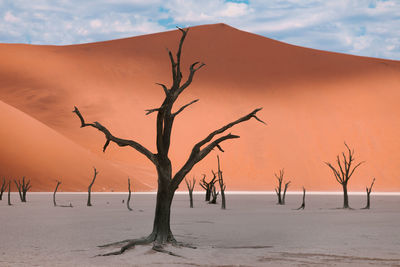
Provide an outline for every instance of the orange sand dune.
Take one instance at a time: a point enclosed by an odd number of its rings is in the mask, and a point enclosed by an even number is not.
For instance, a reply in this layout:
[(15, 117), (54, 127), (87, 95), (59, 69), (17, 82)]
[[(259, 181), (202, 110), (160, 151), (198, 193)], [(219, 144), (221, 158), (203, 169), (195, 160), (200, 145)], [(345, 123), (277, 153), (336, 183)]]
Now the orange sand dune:
[[(398, 99), (400, 99), (400, 62), (332, 53), (294, 46), (235, 29), (223, 24), (192, 27), (184, 44), (183, 61), (185, 69), (194, 61), (203, 61), (207, 66), (198, 72), (191, 87), (182, 96), (177, 107), (199, 97), (199, 102), (189, 108), (176, 119), (173, 135), (171, 154), (175, 171), (182, 165), (194, 143), (218, 127), (258, 107), (264, 108), (259, 115), (269, 124), (265, 126), (255, 121), (249, 121), (231, 130), (242, 138), (222, 145), (226, 152), (220, 156), (228, 190), (272, 190), (276, 182), (273, 173), (284, 167), (292, 183), (290, 189), (299, 190), (303, 185), (309, 190), (341, 190), (324, 161), (332, 161), (344, 148), (343, 141), (355, 148), (357, 160), (366, 160), (349, 182), (349, 190), (363, 190), (375, 176), (377, 180), (374, 189), (382, 191), (400, 191), (400, 128)], [(147, 184), (156, 186), (155, 170), (146, 158), (131, 149), (111, 145), (105, 154), (101, 152), (105, 137), (95, 129), (79, 128), (79, 120), (71, 111), (77, 105), (87, 121), (99, 121), (109, 128), (117, 137), (134, 139), (155, 152), (155, 114), (145, 116), (145, 109), (157, 107), (162, 102), (163, 92), (156, 82), (170, 84), (170, 69), (167, 48), (175, 51), (180, 35), (178, 31), (160, 33), (104, 42), (69, 46), (41, 46), (14, 44), (0, 44), (0, 100), (24, 112), (121, 171)], [(210, 170), (216, 168), (216, 150), (191, 172), (199, 178), (202, 173), (210, 174)], [(1, 153), (2, 165), (12, 164), (24, 169), (18, 160), (9, 158), (2, 148)], [(107, 188), (123, 186), (126, 178), (115, 175)], [(3, 140), (1, 145), (12, 151), (9, 143)], [(64, 170), (71, 168), (72, 162), (67, 161)], [(80, 175), (87, 177), (88, 171), (85, 167)], [(85, 190), (80, 185), (69, 190)], [(38, 146), (47, 144), (44, 139)], [(35, 150), (38, 158), (42, 152)], [(1, 121), (10, 122), (3, 116)], [(27, 160), (36, 158), (26, 155)], [(28, 177), (31, 170), (25, 169)]]

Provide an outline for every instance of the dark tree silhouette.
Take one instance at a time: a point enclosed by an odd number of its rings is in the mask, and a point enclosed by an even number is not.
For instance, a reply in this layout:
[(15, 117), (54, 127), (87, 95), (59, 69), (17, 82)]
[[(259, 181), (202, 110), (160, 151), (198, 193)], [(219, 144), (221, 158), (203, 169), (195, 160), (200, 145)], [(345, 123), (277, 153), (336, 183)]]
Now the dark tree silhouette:
[(226, 209), (226, 205), (225, 192), (226, 186), (223, 180), (223, 177), (222, 172), (220, 168), (220, 162), (219, 157), (217, 154), (218, 170), (218, 181), (220, 186), (221, 198), (221, 209)]
[(0, 200), (2, 200), (2, 197), (4, 192), (6, 188), (6, 181), (4, 177), (3, 179), (2, 186), (0, 188)]
[(306, 190), (303, 186), (303, 192), (302, 203), (300, 207), (295, 210), (305, 209), (305, 202)]
[(26, 183), (25, 181), (25, 177), (23, 177), (21, 183), (21, 180), (14, 180), (15, 184), (16, 184), (21, 201), (22, 202), (26, 202), (26, 196), (27, 192), (31, 187), (30, 181), (29, 179)]
[(190, 181), (188, 181), (185, 177), (185, 181), (188, 189), (190, 201), (190, 208), (193, 208), (193, 191), (195, 186), (196, 180), (194, 176), (193, 179)]
[(216, 191), (216, 188), (215, 184), (213, 184), (211, 190), (211, 198), (209, 202), (209, 204), (217, 204), (217, 198), (219, 194), (219, 191)]
[(279, 174), (274, 174), (278, 181), (278, 185), (275, 189), (278, 199), (278, 203), (277, 204), (281, 205), (285, 205), (285, 198), (287, 189), (290, 183), (290, 181), (285, 183), (284, 190), (282, 194), (282, 186), (284, 175), (284, 169), (280, 169), (282, 170), (279, 170)]
[(128, 196), (127, 203), (127, 207), (129, 211), (132, 211), (132, 208), (130, 207), (131, 193), (131, 188), (130, 179), (128, 176)]
[(57, 181), (57, 184), (54, 191), (53, 196), (53, 203), (55, 208), (57, 205), (55, 195), (56, 197), (56, 193), (58, 189), (58, 188), (61, 183), (60, 181)]
[(373, 186), (375, 181), (375, 179), (374, 177), (370, 187), (368, 189), (368, 185), (366, 188), (367, 198), (367, 203), (365, 207), (362, 209), (370, 209), (370, 196), (372, 189)]
[(90, 123), (86, 123), (82, 115), (76, 106), (73, 112), (79, 117), (81, 123), (81, 127), (93, 127), (100, 131), (105, 135), (106, 141), (103, 147), (104, 152), (112, 141), (120, 147), (129, 146), (141, 153), (153, 163), (157, 171), (158, 179), (158, 187), (155, 214), (152, 232), (146, 238), (140, 239), (126, 240), (119, 242), (106, 245), (124, 244), (120, 250), (102, 255), (104, 256), (121, 254), (127, 249), (139, 244), (144, 244), (153, 243), (153, 250), (164, 252), (163, 248), (163, 244), (172, 243), (177, 244), (170, 227), (170, 215), (171, 205), (175, 192), (182, 181), (195, 165), (205, 157), (215, 148), (222, 150), (220, 144), (226, 140), (239, 138), (239, 136), (230, 133), (219, 136), (235, 125), (254, 118), (258, 121), (262, 122), (256, 115), (262, 108), (256, 109), (244, 116), (214, 131), (194, 145), (186, 161), (180, 169), (174, 174), (172, 172), (172, 164), (168, 156), (170, 148), (173, 124), (178, 115), (188, 107), (199, 100), (194, 100), (172, 112), (175, 102), (182, 93), (192, 82), (196, 72), (206, 64), (198, 62), (191, 64), (189, 68), (189, 73), (186, 81), (182, 81), (183, 76), (181, 70), (181, 56), (183, 44), (189, 29), (184, 29), (178, 28), (182, 35), (179, 44), (175, 58), (170, 50), (168, 53), (172, 69), (172, 84), (170, 88), (163, 84), (159, 84), (163, 90), (165, 94), (164, 100), (159, 107), (146, 110), (146, 115), (156, 113), (156, 143), (157, 153), (152, 152), (136, 141), (123, 139), (116, 137), (104, 126), (98, 122)]
[(349, 203), (347, 187), (349, 179), (350, 179), (354, 172), (364, 161), (361, 162), (357, 164), (352, 168), (352, 164), (353, 164), (355, 159), (354, 156), (354, 148), (352, 151), (346, 143), (344, 143), (346, 147), (347, 151), (347, 156), (345, 152), (342, 152), (342, 158), (341, 160), (340, 155), (337, 155), (337, 163), (338, 167), (335, 168), (333, 165), (328, 162), (324, 162), (332, 171), (338, 183), (342, 185), (344, 198), (343, 206), (344, 210), (350, 208)]
[(206, 175), (204, 173), (202, 179), (199, 183), (202, 188), (206, 190), (205, 201), (210, 201), (211, 196), (211, 192), (213, 187), (216, 182), (216, 178), (215, 174), (210, 182), (206, 182), (205, 177), (206, 179)]
[(94, 175), (92, 180), (89, 186), (88, 187), (88, 193), (87, 206), (92, 206), (91, 201), (91, 190), (96, 178), (98, 173), (95, 167), (93, 167), (94, 171)]
[(8, 205), (11, 206), (12, 205), (11, 202), (11, 180), (9, 180), (8, 185)]

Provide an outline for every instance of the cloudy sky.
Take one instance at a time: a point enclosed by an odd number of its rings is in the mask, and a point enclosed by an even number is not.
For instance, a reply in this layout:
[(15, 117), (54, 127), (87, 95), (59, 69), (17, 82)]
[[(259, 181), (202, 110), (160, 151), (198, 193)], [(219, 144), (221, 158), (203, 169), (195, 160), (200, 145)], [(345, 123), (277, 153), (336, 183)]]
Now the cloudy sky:
[(107, 40), (163, 31), (180, 27), (223, 22), (237, 28), (292, 44), (325, 50), (368, 56), (400, 60), (400, 0), (250, 0), (244, 1), (234, 0), (41, 0), (0, 0), (0, 42), (62, 45)]

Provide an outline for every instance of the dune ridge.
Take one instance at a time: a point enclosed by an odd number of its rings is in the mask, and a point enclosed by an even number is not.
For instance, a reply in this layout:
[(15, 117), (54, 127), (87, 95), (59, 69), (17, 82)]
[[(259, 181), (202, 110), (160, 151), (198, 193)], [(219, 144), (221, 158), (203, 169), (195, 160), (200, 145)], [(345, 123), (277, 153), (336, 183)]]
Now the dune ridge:
[[(228, 190), (272, 190), (276, 183), (273, 173), (285, 167), (288, 179), (293, 181), (289, 190), (299, 190), (303, 185), (309, 190), (323, 191), (338, 190), (339, 186), (323, 161), (335, 161), (336, 155), (344, 151), (344, 140), (355, 149), (357, 160), (367, 161), (350, 180), (349, 191), (361, 191), (376, 177), (375, 189), (381, 191), (400, 191), (400, 170), (397, 165), (400, 160), (400, 129), (398, 100), (400, 96), (400, 62), (341, 54), (294, 46), (236, 29), (224, 24), (214, 24), (194, 27), (190, 29), (183, 51), (184, 77), (186, 77), (188, 65), (197, 60), (207, 64), (196, 76), (192, 86), (183, 94), (175, 108), (199, 97), (200, 101), (186, 110), (176, 119), (171, 149), (171, 157), (175, 171), (183, 164), (193, 144), (211, 131), (257, 107), (263, 107), (260, 117), (267, 122), (267, 127), (251, 121), (232, 129), (232, 133), (240, 135), (241, 139), (223, 143), (224, 153), (220, 155)], [(128, 148), (121, 148), (111, 145), (106, 153), (101, 152), (105, 136), (93, 129), (79, 129), (79, 119), (71, 112), (76, 104), (88, 121), (99, 121), (117, 136), (137, 140), (155, 153), (155, 115), (145, 116), (145, 109), (157, 107), (162, 102), (163, 92), (155, 82), (170, 84), (170, 69), (167, 48), (175, 52), (179, 36), (178, 30), (160, 33), (95, 43), (65, 46), (45, 46), (14, 44), (0, 44), (0, 100), (9, 106), (1, 105), (6, 115), (14, 107), (63, 136), (110, 167), (110, 172), (121, 173), (111, 180), (115, 188), (125, 188), (127, 174), (155, 189), (157, 183), (155, 169), (143, 156)], [(14, 167), (16, 173), (0, 171), (0, 175), (17, 176), (25, 170), (27, 176), (39, 171), (39, 166), (29, 169), (15, 158), (7, 156), (13, 148), (7, 140), (13, 140), (14, 121), (3, 115), (0, 122), (11, 130), (3, 133), (2, 144), (8, 149), (2, 149), (0, 165)], [(216, 166), (216, 152), (213, 152), (192, 171), (198, 180), (204, 172), (209, 177)], [(40, 190), (49, 191), (54, 185), (36, 175), (35, 182), (40, 185)], [(50, 146), (45, 139), (36, 142), (38, 155), (41, 146)], [(65, 158), (67, 168), (78, 163)], [(70, 143), (56, 139), (60, 146), (68, 147)], [(82, 186), (67, 188), (71, 191), (85, 190)], [(57, 176), (65, 170), (54, 168), (53, 175)], [(25, 155), (26, 162), (36, 157)], [(85, 174), (79, 173), (82, 177), (92, 170), (85, 170)], [(49, 159), (49, 165), (56, 161)], [(21, 119), (20, 124), (28, 123)]]

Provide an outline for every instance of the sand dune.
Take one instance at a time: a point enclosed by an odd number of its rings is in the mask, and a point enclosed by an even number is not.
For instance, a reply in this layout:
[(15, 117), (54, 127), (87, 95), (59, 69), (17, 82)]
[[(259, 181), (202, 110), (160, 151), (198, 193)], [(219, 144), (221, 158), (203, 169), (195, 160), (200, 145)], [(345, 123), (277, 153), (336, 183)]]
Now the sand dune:
[[(355, 148), (357, 160), (367, 161), (350, 181), (349, 190), (362, 190), (376, 176), (376, 191), (400, 191), (400, 185), (400, 143), (398, 138), (400, 129), (398, 100), (400, 96), (400, 62), (332, 53), (294, 46), (235, 29), (223, 24), (192, 27), (185, 42), (183, 62), (186, 69), (193, 61), (203, 61), (207, 64), (196, 76), (192, 86), (182, 95), (177, 107), (196, 98), (201, 100), (186, 111), (176, 120), (172, 143), (171, 154), (175, 171), (182, 165), (194, 143), (216, 128), (258, 107), (264, 108), (260, 115), (269, 125), (264, 126), (252, 120), (233, 129), (233, 133), (240, 135), (241, 139), (228, 142), (222, 146), (226, 151), (221, 157), (227, 188), (231, 190), (272, 190), (275, 183), (273, 173), (284, 167), (294, 190), (298, 190), (304, 185), (310, 190), (339, 190), (338, 185), (323, 161), (332, 161), (344, 148), (343, 141)], [(121, 148), (111, 145), (104, 155), (101, 150), (105, 138), (95, 129), (80, 129), (78, 120), (71, 112), (74, 105), (78, 106), (88, 121), (100, 121), (119, 137), (135, 139), (155, 152), (155, 115), (145, 116), (145, 109), (157, 107), (162, 102), (163, 92), (154, 82), (170, 83), (170, 68), (166, 47), (175, 51), (180, 35), (178, 30), (105, 42), (68, 46), (39, 46), (16, 44), (0, 44), (0, 100), (22, 111), (102, 160), (112, 165), (122, 173), (131, 175), (144, 183), (156, 186), (155, 168), (142, 156), (129, 148)], [(7, 155), (13, 148), (9, 143), (1, 141), (7, 148), (1, 150), (2, 165), (11, 164), (29, 176), (30, 172), (23, 164)], [(197, 176), (216, 168), (215, 151), (192, 171)], [(122, 187), (126, 179), (116, 175), (112, 183)], [(70, 169), (74, 162), (66, 161), (65, 169)], [(4, 115), (1, 123), (12, 123)], [(38, 148), (46, 145), (45, 139), (37, 144)], [(26, 154), (27, 161), (36, 157)], [(69, 190), (84, 190), (80, 186)], [(60, 149), (68, 144), (60, 142)], [(86, 170), (79, 175), (86, 177)]]

